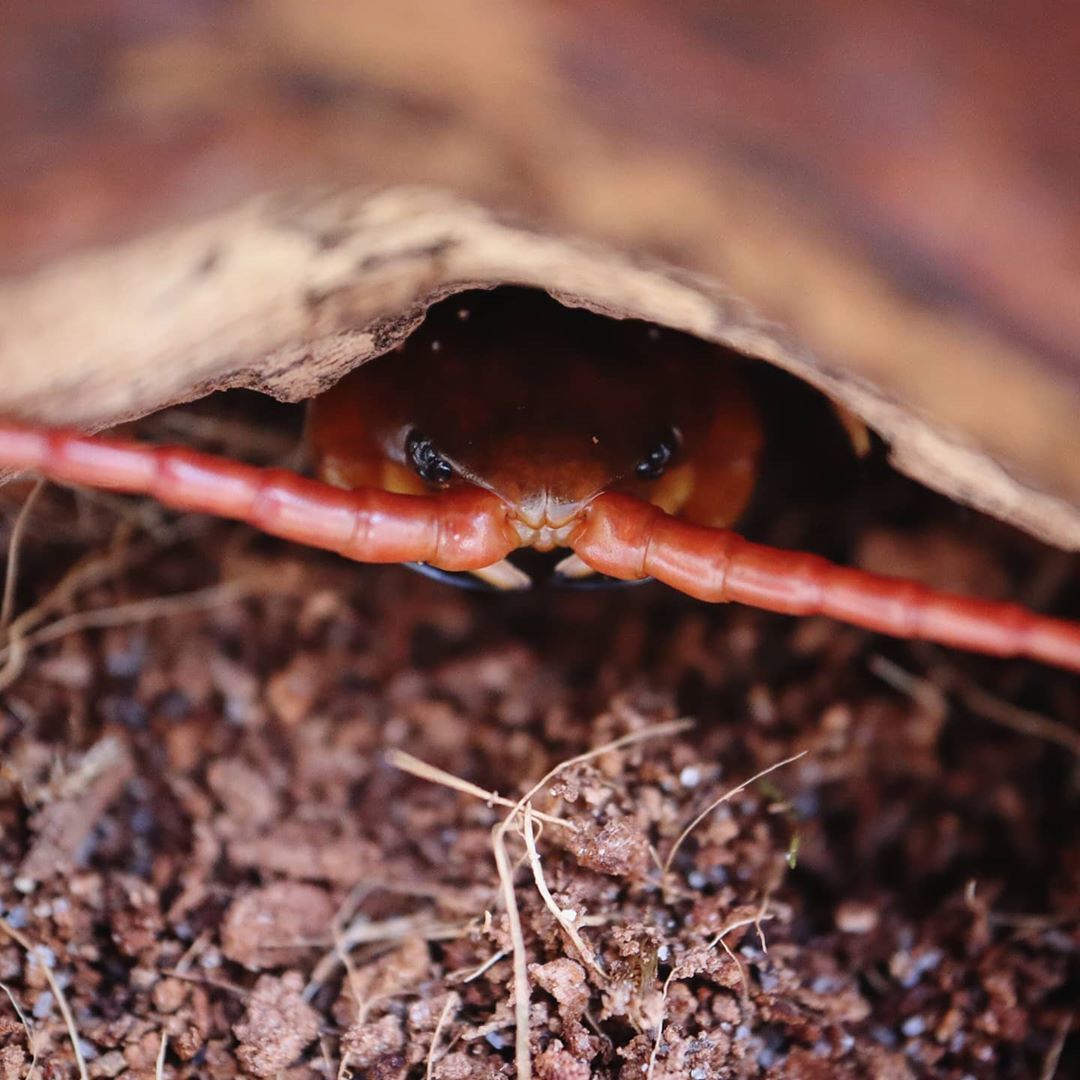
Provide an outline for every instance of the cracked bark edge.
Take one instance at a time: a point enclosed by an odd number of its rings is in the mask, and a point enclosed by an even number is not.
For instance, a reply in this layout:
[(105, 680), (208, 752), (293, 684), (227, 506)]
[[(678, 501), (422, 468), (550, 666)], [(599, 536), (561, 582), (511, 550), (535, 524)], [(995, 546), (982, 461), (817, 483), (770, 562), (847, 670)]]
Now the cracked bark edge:
[(617, 317), (634, 316), (695, 334), (782, 367), (842, 403), (887, 441), (896, 467), (932, 488), (1004, 520), (1064, 549), (1080, 549), (1080, 508), (980, 450), (974, 433), (948, 429), (901, 401), (895, 386), (886, 389), (800, 346), (793, 332), (765, 319), (714, 280), (581, 241), (554, 237), (435, 190), (399, 189), (264, 196), (190, 225), (170, 228), (112, 248), (69, 255), (23, 278), (0, 281), (0, 412), (9, 417), (96, 429), (224, 388), (246, 386), (292, 402), (314, 395), (358, 364), (393, 347), (417, 325), (429, 304), (463, 289), (514, 283), (543, 288), (562, 301)]

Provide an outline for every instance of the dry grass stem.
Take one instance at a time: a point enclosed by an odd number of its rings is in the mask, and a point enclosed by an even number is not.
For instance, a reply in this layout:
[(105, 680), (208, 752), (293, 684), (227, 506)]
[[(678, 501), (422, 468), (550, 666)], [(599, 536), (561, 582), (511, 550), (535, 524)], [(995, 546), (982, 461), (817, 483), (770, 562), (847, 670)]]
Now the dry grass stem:
[[(335, 927), (334, 932), (334, 954), (345, 973), (355, 1003), (357, 1007), (357, 1014), (355, 1018), (358, 1022), (362, 1009), (361, 1004), (363, 997), (363, 991), (359, 984), (357, 972), (348, 948), (344, 947)], [(341, 1069), (345, 1064), (346, 1054), (342, 1058)]]
[[(200, 611), (239, 599), (252, 592), (252, 583), (243, 581), (230, 581), (170, 596), (156, 597), (79, 612), (59, 619), (24, 637), (23, 642), (29, 649), (85, 630), (121, 626)], [(0, 649), (0, 660), (6, 659), (10, 650), (10, 646)]]
[[(335, 925), (331, 930), (332, 949), (318, 961), (304, 990), (304, 999), (310, 1001), (322, 985), (332, 977), (340, 966), (348, 971), (351, 963), (348, 955), (356, 946), (371, 944), (387, 944), (409, 937), (419, 937), (427, 941), (442, 941), (455, 940), (468, 932), (471, 923), (452, 923), (425, 921), (427, 916), (400, 916), (374, 923), (359, 918), (342, 930)], [(293, 941), (279, 946), (283, 948), (295, 948), (297, 942)]]
[(898, 692), (907, 696), (924, 708), (934, 716), (945, 717), (948, 712), (948, 699), (940, 686), (907, 670), (892, 660), (882, 655), (872, 655), (868, 661), (868, 669), (886, 684)]
[(165, 1059), (167, 1050), (168, 1040), (167, 1034), (163, 1029), (155, 1066), (155, 1080), (163, 1080)]
[(236, 590), (238, 596), (258, 591), (270, 591), (269, 587), (240, 579), (172, 597), (160, 597), (83, 612), (61, 618), (48, 626), (37, 629), (54, 612), (71, 607), (82, 590), (101, 583), (132, 567), (193, 531), (189, 517), (169, 527), (160, 537), (152, 537), (138, 544), (131, 542), (132, 526), (124, 524), (117, 529), (106, 553), (79, 560), (42, 599), (9, 622), (6, 645), (0, 649), (0, 691), (7, 689), (18, 678), (31, 648), (85, 629), (115, 626), (197, 611), (233, 599), (226, 594), (215, 598), (215, 590)]
[(420, 937), (427, 941), (455, 940), (468, 931), (470, 923), (456, 922), (452, 923), (427, 921), (415, 916), (403, 916), (374, 923), (357, 921), (347, 928), (338, 939), (338, 946), (351, 949), (363, 944), (383, 943), (401, 940), (407, 937)]
[[(447, 787), (476, 798), (490, 805), (497, 805), (507, 808), (512, 808), (517, 804), (493, 791), (487, 791), (480, 787), (419, 759), (407, 752), (396, 749), (389, 749), (383, 757), (389, 765), (418, 778)], [(544, 822), (564, 828), (575, 829), (574, 824), (566, 819), (534, 811), (535, 818)]]
[(36, 1037), (33, 1028), (10, 988), (0, 981), (0, 988), (8, 998), (26, 1034), (28, 1047), (31, 1054), (31, 1061), (23, 1080), (31, 1080), (36, 1069), (38, 1053)]
[(438, 1046), (443, 1030), (450, 1016), (459, 1007), (460, 999), (456, 992), (451, 991), (448, 995), (432, 1035), (430, 1046), (427, 1058), (425, 1074), (427, 1080), (432, 1080)]
[(1080, 732), (1067, 724), (1008, 702), (988, 692), (957, 670), (944, 664), (937, 665), (933, 671), (933, 678), (924, 678), (907, 671), (887, 658), (876, 656), (871, 659), (869, 666), (876, 675), (899, 692), (906, 694), (938, 715), (946, 715), (948, 694), (954, 694), (973, 714), (1026, 737), (1036, 738), (1059, 745), (1080, 758)]
[[(722, 944), (726, 936), (734, 930), (748, 926), (754, 926), (760, 937), (761, 933), (761, 923), (772, 920), (775, 916), (774, 914), (760, 911), (753, 916), (739, 919), (725, 925), (708, 943), (708, 948), (712, 949), (718, 944)], [(762, 937), (763, 952), (765, 951), (763, 938)]]
[(662, 1041), (666, 1003), (671, 983), (674, 979), (676, 969), (674, 967), (665, 980), (661, 992), (661, 1016), (658, 1022), (656, 1035), (650, 1053), (646, 1076), (646, 1080), (651, 1080), (654, 1074), (657, 1058)]
[(459, 980), (464, 984), (471, 982), (480, 977), (508, 954), (508, 950), (498, 950), (481, 965)]
[(964, 680), (956, 688), (957, 695), (972, 712), (984, 719), (1025, 736), (1036, 738), (1061, 746), (1080, 758), (1080, 732), (1064, 723), (996, 697), (975, 684)]
[[(40, 601), (14, 619), (10, 626), (11, 637), (26, 635), (52, 613), (72, 606), (81, 591), (104, 582), (159, 552), (165, 544), (149, 539), (136, 543), (131, 542), (132, 528), (122, 524), (115, 532), (105, 554), (94, 553), (77, 561), (61, 578)], [(169, 531), (168, 542), (180, 539), (192, 530), (181, 527), (182, 522)]]
[(371, 881), (361, 881), (352, 888), (339, 907), (335, 914), (330, 926), (330, 935), (333, 946), (332, 950), (324, 954), (315, 966), (303, 992), (304, 1000), (310, 1002), (324, 983), (334, 974), (341, 963), (341, 953), (340, 942), (348, 921), (361, 922), (353, 918), (360, 905), (376, 886)]
[(513, 871), (503, 837), (503, 824), (493, 829), (493, 843), (494, 855), (507, 917), (513, 963), (513, 978), (515, 1037), (515, 1061), (519, 1080), (531, 1080), (531, 1061), (529, 1053), (529, 989), (527, 969), (527, 958), (519, 912), (516, 901), (513, 878)]
[[(11, 635), (27, 633), (46, 618), (52, 612), (68, 606), (74, 601), (81, 589), (99, 584), (129, 567), (139, 559), (126, 544), (126, 530), (122, 530), (119, 541), (115, 539), (106, 555), (95, 555), (78, 560), (61, 578), (40, 601), (12, 620), (9, 630)], [(144, 545), (147, 549), (145, 553), (149, 555), (149, 545)]]
[(676, 855), (688, 836), (696, 829), (698, 825), (718, 807), (766, 776), (804, 757), (808, 751), (802, 751), (764, 769), (735, 787), (727, 791), (701, 811), (676, 839), (663, 865), (663, 874), (666, 879)]
[(1064, 1047), (1075, 1018), (1075, 1014), (1067, 1014), (1060, 1022), (1042, 1064), (1039, 1075), (1039, 1080), (1053, 1080), (1057, 1073)]
[(543, 871), (541, 858), (536, 847), (533, 829), (533, 817), (531, 804), (526, 804), (524, 812), (523, 835), (536, 886), (545, 904), (564, 932), (573, 943), (582, 959), (602, 980), (606, 981), (606, 974), (596, 959), (594, 951), (582, 937), (574, 922), (568, 918), (556, 902), (549, 889)]
[[(43, 973), (63, 1018), (73, 1049), (80, 1080), (89, 1080), (86, 1063), (82, 1051), (78, 1033), (73, 1014), (65, 994), (51, 967), (47, 964), (41, 963)], [(31, 958), (36, 955), (34, 944), (0, 916), (0, 929), (19, 945)]]
[(45, 484), (44, 478), (39, 478), (31, 489), (18, 511), (11, 530), (8, 547), (3, 596), (0, 602), (0, 634), (6, 634), (12, 618), (22, 538), (33, 506)]
[(519, 1080), (529, 1080), (531, 1073), (528, 1024), (529, 1010), (529, 989), (526, 952), (513, 881), (513, 868), (506, 847), (506, 835), (527, 804), (559, 774), (569, 768), (630, 745), (656, 738), (672, 736), (693, 727), (693, 721), (680, 719), (628, 734), (556, 765), (527, 791), (514, 805), (502, 822), (493, 829), (492, 842), (512, 945), (515, 1030), (515, 1059)]
[(740, 974), (741, 994), (744, 1007), (748, 1006), (750, 998), (750, 988), (749, 981), (744, 965), (729, 946), (726, 940), (726, 935), (737, 929), (753, 925), (756, 929), (764, 951), (764, 936), (761, 929), (761, 923), (772, 916), (759, 911), (754, 916), (733, 921), (720, 930), (709, 943), (710, 950), (719, 944), (728, 956), (735, 964)]
[(79, 560), (43, 598), (26, 611), (13, 619), (7, 629), (6, 646), (0, 650), (3, 666), (0, 670), (0, 690), (8, 688), (20, 674), (28, 652), (25, 640), (38, 625), (46, 620), (53, 611), (62, 610), (72, 604), (82, 588), (91, 586), (107, 579), (127, 569), (141, 557), (150, 554), (153, 549), (148, 544), (136, 553), (128, 544), (128, 529), (123, 528), (117, 531), (108, 553)]
[(683, 718), (659, 724), (641, 731), (633, 732), (562, 762), (553, 768), (514, 804), (514, 813), (508, 816), (503, 823), (504, 829), (509, 827), (514, 817), (521, 813), (525, 804), (533, 799), (540, 790), (549, 784), (557, 776), (566, 770), (627, 746), (657, 738), (669, 737), (691, 729), (695, 725), (693, 720)]
[(762, 927), (763, 922), (774, 916), (767, 914), (768, 904), (771, 897), (771, 890), (766, 892), (762, 899), (762, 902), (754, 919), (754, 925), (763, 954), (768, 954), (768, 949), (766, 939)]

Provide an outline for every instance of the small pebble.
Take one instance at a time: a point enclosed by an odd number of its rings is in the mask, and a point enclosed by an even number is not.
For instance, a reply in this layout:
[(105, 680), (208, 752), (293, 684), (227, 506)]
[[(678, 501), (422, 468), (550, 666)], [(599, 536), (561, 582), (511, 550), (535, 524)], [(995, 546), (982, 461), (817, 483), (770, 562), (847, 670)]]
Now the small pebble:
[(14, 929), (21, 929), (27, 926), (28, 918), (28, 913), (24, 905), (17, 905), (9, 910), (5, 917), (9, 926)]
[(871, 905), (857, 901), (847, 901), (840, 904), (836, 909), (835, 918), (836, 928), (842, 932), (852, 934), (865, 934), (871, 932), (877, 927), (879, 920), (878, 911)]
[(679, 777), (680, 782), (684, 788), (691, 788), (695, 787), (700, 783), (701, 777), (700, 771), (697, 767), (691, 766), (686, 766), (681, 771)]
[(904, 1021), (901, 1030), (904, 1035), (909, 1038), (915, 1038), (923, 1034), (926, 1029), (926, 1024), (924, 1018), (920, 1016), (913, 1016)]

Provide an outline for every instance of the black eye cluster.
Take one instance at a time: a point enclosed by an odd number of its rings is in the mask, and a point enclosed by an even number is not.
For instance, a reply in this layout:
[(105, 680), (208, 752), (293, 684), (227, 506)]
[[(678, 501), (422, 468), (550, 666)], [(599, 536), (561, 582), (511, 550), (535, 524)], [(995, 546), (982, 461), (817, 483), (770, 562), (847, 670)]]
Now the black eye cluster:
[[(407, 437), (405, 447), (406, 458), (418, 475), (426, 482), (436, 486), (444, 486), (452, 479), (454, 472), (453, 466), (438, 452), (431, 440), (417, 430), (412, 430)], [(635, 474), (640, 480), (649, 481), (659, 479), (665, 472), (678, 451), (681, 440), (678, 431), (672, 427), (668, 427), (647, 454), (635, 467)]]
[(663, 433), (657, 442), (644, 458), (635, 466), (635, 472), (638, 478), (646, 481), (659, 479), (664, 473), (674, 457), (679, 447), (681, 441), (678, 431), (672, 427), (668, 427)]
[(405, 450), (407, 459), (420, 477), (426, 482), (440, 486), (447, 484), (453, 476), (453, 468), (449, 462), (441, 456), (432, 443), (426, 436), (414, 430), (407, 436)]

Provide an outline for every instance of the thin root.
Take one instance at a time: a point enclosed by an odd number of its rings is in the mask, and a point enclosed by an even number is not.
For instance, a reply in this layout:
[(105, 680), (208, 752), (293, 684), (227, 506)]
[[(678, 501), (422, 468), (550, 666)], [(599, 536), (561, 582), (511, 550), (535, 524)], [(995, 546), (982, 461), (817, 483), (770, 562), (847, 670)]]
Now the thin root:
[(727, 791), (701, 811), (676, 839), (663, 865), (663, 874), (666, 879), (676, 855), (682, 844), (704, 819), (710, 815), (716, 808), (764, 777), (777, 770), (795, 762), (805, 756), (809, 751), (802, 751), (764, 769), (735, 787)]
[(155, 1065), (155, 1080), (163, 1080), (164, 1076), (164, 1067), (168, 1041), (168, 1034), (163, 1030), (162, 1032), (160, 1045)]
[(1058, 1026), (1039, 1073), (1039, 1080), (1053, 1080), (1056, 1075), (1065, 1044), (1075, 1019), (1075, 1014), (1068, 1014), (1062, 1018)]
[(443, 1029), (452, 1013), (460, 1006), (460, 998), (456, 992), (451, 991), (448, 995), (433, 1032), (427, 1058), (425, 1074), (427, 1080), (432, 1080), (438, 1046)]
[(651, 1050), (646, 1075), (646, 1080), (652, 1080), (654, 1073), (657, 1059), (662, 1041), (662, 1037), (664, 1026), (664, 1011), (670, 986), (674, 979), (677, 968), (673, 968), (665, 980), (661, 992), (661, 1016), (658, 1022), (656, 1035)]
[(548, 887), (544, 876), (541, 859), (536, 846), (533, 828), (533, 814), (531, 803), (527, 803), (524, 810), (523, 835), (536, 886), (545, 904), (564, 932), (572, 941), (582, 959), (602, 980), (606, 981), (607, 976), (597, 960), (594, 951), (582, 937), (577, 928), (555, 901)]
[(19, 560), (22, 539), (32, 508), (45, 484), (44, 478), (38, 478), (20, 507), (12, 527), (9, 540), (3, 596), (0, 602), (0, 636), (6, 635), (12, 619), (15, 593), (18, 578)]
[[(507, 808), (515, 808), (515, 803), (493, 791), (487, 791), (471, 783), (426, 762), (404, 751), (395, 748), (387, 751), (383, 757), (388, 764), (420, 779), (445, 786), (476, 798), (490, 805), (498, 805)], [(533, 810), (533, 815), (537, 820), (564, 828), (575, 829), (574, 823), (565, 819)]]
[(36, 1069), (38, 1055), (36, 1035), (30, 1022), (10, 988), (0, 981), (0, 988), (8, 998), (21, 1023), (27, 1038), (28, 1048), (31, 1054), (31, 1061), (23, 1080), (31, 1080)]

